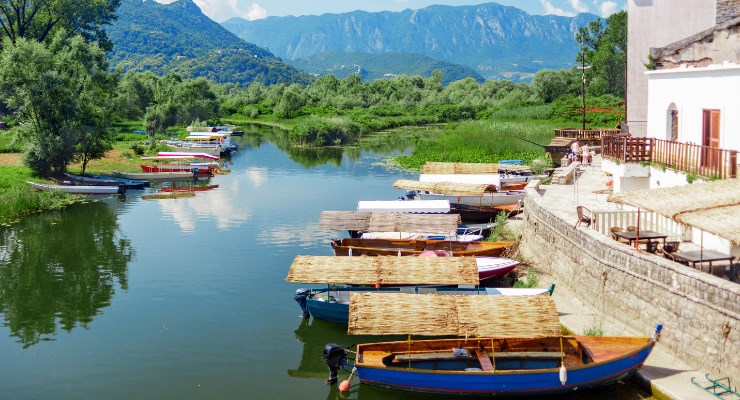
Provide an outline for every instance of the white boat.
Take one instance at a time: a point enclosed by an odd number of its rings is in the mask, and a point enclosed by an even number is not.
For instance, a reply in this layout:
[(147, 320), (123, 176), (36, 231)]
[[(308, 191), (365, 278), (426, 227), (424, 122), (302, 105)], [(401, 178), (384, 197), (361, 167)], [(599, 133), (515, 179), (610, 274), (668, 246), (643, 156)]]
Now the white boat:
[(230, 153), (233, 148), (233, 144), (231, 140), (231, 132), (190, 132), (188, 136), (182, 140), (184, 141), (205, 145), (218, 145), (220, 149), (221, 153)]
[(360, 238), (365, 239), (382, 239), (391, 240), (396, 239), (419, 240), (440, 240), (466, 242), (472, 242), (484, 240), (482, 233), (482, 228), (475, 227), (473, 228), (459, 228), (455, 231), (447, 233), (425, 233), (403, 232), (365, 232), (361, 234)]
[(190, 152), (158, 152), (157, 155), (159, 157), (178, 157), (176, 158), (192, 156), (193, 157), (207, 159), (216, 161), (219, 160), (219, 157), (208, 153)]
[(432, 193), (423, 191), (419, 192), (420, 198), (428, 200), (446, 200), (453, 204), (460, 204), (472, 206), (487, 207), (493, 207), (511, 205), (516, 204), (525, 197), (525, 190), (510, 190), (501, 192), (487, 192), (481, 196), (459, 196), (446, 194)]
[(167, 145), (175, 152), (182, 153), (204, 153), (218, 158), (222, 152), (221, 149), (220, 143), (208, 144), (210, 143), (202, 143), (197, 141), (169, 140), (163, 143)]
[(88, 195), (99, 194), (117, 194), (125, 192), (125, 187), (121, 186), (99, 186), (77, 185), (57, 185), (37, 183), (28, 181), (28, 184), (33, 188), (40, 191), (56, 190), (72, 194), (84, 194)]

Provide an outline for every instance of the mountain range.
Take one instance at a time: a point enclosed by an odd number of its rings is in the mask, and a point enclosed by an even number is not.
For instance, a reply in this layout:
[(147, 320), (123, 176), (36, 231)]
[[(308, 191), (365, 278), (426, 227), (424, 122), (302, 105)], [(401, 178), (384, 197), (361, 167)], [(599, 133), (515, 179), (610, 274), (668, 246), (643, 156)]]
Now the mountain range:
[(110, 64), (125, 71), (151, 71), (157, 74), (178, 73), (185, 77), (205, 77), (217, 82), (231, 82), (246, 84), (256, 81), (268, 84), (283, 82), (308, 82), (311, 76), (284, 63), (268, 51), (237, 37), (203, 14), (199, 7), (191, 0), (179, 0), (169, 4), (161, 4), (151, 0), (122, 0), (117, 12), (118, 18), (106, 29), (113, 44), (113, 49), (109, 55)]
[(575, 36), (578, 29), (597, 19), (596, 15), (586, 13), (571, 17), (548, 15), (531, 15), (517, 8), (490, 3), (470, 6), (450, 6), (436, 5), (416, 10), (409, 9), (399, 12), (366, 12), (362, 11), (314, 16), (299, 16), (273, 17), (252, 21), (239, 18), (232, 18), (222, 23), (224, 27), (246, 41), (268, 49), (277, 56), (290, 62), (323, 53), (416, 53), (438, 60), (464, 65), (474, 69), (487, 79), (530, 79), (537, 70), (544, 68), (559, 69), (573, 67), (578, 49)]

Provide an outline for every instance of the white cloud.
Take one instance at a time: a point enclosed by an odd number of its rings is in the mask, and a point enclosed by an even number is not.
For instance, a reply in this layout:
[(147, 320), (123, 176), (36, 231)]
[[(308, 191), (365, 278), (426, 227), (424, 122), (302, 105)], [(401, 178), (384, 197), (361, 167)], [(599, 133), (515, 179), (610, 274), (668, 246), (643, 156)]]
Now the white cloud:
[(599, 6), (600, 16), (603, 17), (607, 17), (616, 12), (618, 7), (618, 4), (614, 1), (605, 1)]
[(588, 6), (582, 3), (581, 0), (569, 0), (569, 3), (576, 13), (583, 13), (588, 12), (590, 11)]
[(550, 15), (550, 14), (554, 15), (565, 16), (574, 16), (576, 13), (565, 11), (564, 9), (556, 7), (548, 0), (539, 0), (545, 10), (545, 14)]
[[(219, 22), (233, 17), (240, 17), (249, 20), (254, 20), (266, 18), (268, 14), (266, 10), (257, 3), (251, 2), (248, 0), (193, 0), (203, 13), (212, 19)], [(166, 4), (176, 0), (155, 0), (158, 2)]]

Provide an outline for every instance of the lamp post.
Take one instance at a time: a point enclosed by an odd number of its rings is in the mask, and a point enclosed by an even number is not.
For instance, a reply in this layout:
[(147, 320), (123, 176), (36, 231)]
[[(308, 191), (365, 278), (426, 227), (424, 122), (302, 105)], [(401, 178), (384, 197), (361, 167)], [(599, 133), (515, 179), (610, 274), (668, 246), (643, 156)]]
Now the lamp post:
[(582, 64), (580, 68), (582, 72), (582, 78), (581, 76), (582, 84), (582, 103), (581, 107), (582, 117), (582, 130), (586, 130), (586, 124), (585, 120), (586, 112), (586, 83), (585, 70), (592, 67), (585, 65), (585, 50), (583, 46), (583, 41), (581, 40), (581, 57)]

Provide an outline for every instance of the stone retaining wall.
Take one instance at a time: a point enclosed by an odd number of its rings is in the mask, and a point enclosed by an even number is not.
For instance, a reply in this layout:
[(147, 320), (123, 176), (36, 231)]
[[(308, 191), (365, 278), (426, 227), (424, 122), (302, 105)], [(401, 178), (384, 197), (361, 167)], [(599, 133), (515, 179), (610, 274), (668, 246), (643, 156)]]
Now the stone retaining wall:
[(700, 371), (709, 371), (714, 378), (729, 376), (734, 383), (740, 379), (740, 301), (740, 285), (690, 268), (651, 254), (638, 252), (592, 229), (580, 227), (574, 230), (575, 219), (565, 220), (546, 210), (536, 184), (526, 188), (523, 236), (520, 248), (524, 256), (553, 276), (557, 285), (566, 287), (605, 318), (616, 320), (648, 337), (656, 324), (662, 323), (664, 327), (661, 343), (680, 359)]

